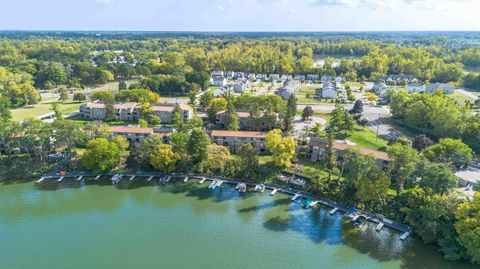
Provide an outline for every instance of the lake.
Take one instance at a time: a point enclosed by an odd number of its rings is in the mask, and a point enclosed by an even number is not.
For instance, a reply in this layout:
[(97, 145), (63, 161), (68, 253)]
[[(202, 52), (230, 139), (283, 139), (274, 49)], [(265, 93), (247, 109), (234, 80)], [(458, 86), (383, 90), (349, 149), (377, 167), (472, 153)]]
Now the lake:
[(404, 241), (399, 240), (400, 233), (385, 228), (377, 233), (373, 223), (357, 229), (339, 213), (333, 216), (329, 215), (327, 208), (304, 209), (290, 201), (290, 196), (279, 193), (272, 197), (268, 192), (240, 194), (231, 186), (225, 184), (214, 190), (208, 189), (208, 181), (201, 185), (195, 181), (170, 183), (162, 186), (137, 179), (131, 182), (125, 180), (114, 186), (107, 179), (96, 182), (45, 182), (38, 186), (33, 183), (0, 185), (0, 268), (217, 268), (375, 268), (475, 268), (468, 264), (447, 262), (436, 250), (434, 246), (425, 245), (413, 236)]

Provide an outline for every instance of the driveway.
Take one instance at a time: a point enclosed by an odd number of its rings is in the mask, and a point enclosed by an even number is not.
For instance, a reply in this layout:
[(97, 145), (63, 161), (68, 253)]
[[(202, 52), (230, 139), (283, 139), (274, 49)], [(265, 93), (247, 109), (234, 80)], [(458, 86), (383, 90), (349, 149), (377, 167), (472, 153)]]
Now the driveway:
[(305, 130), (305, 129), (313, 127), (316, 123), (320, 123), (324, 126), (327, 122), (327, 120), (323, 118), (317, 116), (313, 116), (307, 121), (303, 121), (301, 117), (299, 116), (295, 116), (294, 121), (294, 136), (298, 138), (299, 138), (304, 134)]

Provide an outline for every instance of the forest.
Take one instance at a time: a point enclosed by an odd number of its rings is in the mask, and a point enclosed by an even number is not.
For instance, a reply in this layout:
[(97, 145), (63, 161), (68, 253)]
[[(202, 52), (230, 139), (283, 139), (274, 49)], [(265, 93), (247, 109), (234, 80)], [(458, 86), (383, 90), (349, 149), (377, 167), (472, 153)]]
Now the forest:
[[(311, 35), (285, 36), (244, 34), (208, 35), (194, 34), (130, 34), (130, 38), (121, 38), (126, 35), (111, 33), (98, 36), (67, 33), (63, 35), (32, 33), (5, 33), (0, 34), (0, 93), (9, 103), (10, 108), (39, 102), (38, 90), (50, 90), (62, 85), (72, 88), (81, 88), (116, 80), (125, 80), (134, 77), (142, 77), (134, 88), (147, 88), (160, 94), (183, 95), (206, 88), (211, 70), (229, 70), (258, 73), (343, 75), (352, 81), (376, 80), (387, 74), (405, 74), (412, 75), (425, 82), (440, 82), (464, 85), (475, 90), (480, 90), (480, 77), (475, 72), (464, 73), (464, 66), (478, 67), (480, 50), (469, 40), (461, 38), (455, 41), (446, 42), (444, 38), (433, 36), (416, 39), (406, 36), (394, 42), (388, 35), (367, 35), (355, 39), (356, 35), (332, 36)], [(313, 56), (325, 57), (325, 64), (321, 66), (314, 63)], [(340, 58), (341, 65), (333, 65), (332, 57)]]

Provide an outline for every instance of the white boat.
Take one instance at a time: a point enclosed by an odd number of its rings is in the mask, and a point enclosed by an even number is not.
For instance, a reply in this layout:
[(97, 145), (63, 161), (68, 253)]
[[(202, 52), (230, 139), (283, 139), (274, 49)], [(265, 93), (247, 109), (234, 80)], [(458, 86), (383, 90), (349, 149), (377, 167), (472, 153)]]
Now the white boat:
[(271, 196), (275, 195), (275, 193), (279, 190), (276, 188), (274, 188), (270, 194)]

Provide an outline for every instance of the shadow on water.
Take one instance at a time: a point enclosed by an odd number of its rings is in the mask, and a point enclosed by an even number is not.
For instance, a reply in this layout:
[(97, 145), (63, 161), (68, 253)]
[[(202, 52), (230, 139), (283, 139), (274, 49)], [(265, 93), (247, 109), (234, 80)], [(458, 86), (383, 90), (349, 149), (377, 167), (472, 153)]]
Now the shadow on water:
[[(446, 268), (478, 268), (470, 264), (459, 262), (450, 262), (442, 258), (440, 253), (432, 246), (425, 245), (415, 237), (411, 237), (404, 241), (399, 240), (400, 233), (385, 228), (377, 232), (373, 223), (368, 223), (360, 228), (353, 227), (351, 221), (347, 220), (339, 212), (332, 217), (327, 210), (321, 206), (306, 210), (301, 208), (300, 204), (294, 204), (290, 201), (290, 197), (275, 197), (263, 203), (264, 199), (259, 199), (259, 194), (250, 192), (240, 195), (233, 187), (224, 185), (213, 190), (208, 188), (209, 180), (203, 184), (191, 180), (187, 184), (175, 179), (164, 185), (158, 184), (157, 180), (148, 181), (136, 179), (132, 181), (125, 179), (114, 187), (121, 190), (133, 190), (154, 186), (158, 189), (152, 189), (151, 195), (146, 196), (145, 192), (120, 192), (111, 197), (98, 192), (91, 194), (87, 192), (72, 194), (72, 197), (61, 195), (55, 198), (55, 202), (60, 204), (64, 201), (70, 205), (75, 204), (75, 208), (68, 208), (78, 211), (97, 209), (112, 210), (120, 207), (125, 199), (129, 197), (142, 202), (150, 201), (159, 207), (177, 206), (181, 204), (192, 205), (191, 201), (187, 199), (179, 199), (173, 196), (166, 201), (158, 196), (158, 192), (194, 198), (203, 203), (192, 206), (198, 214), (202, 214), (209, 211), (222, 214), (228, 212), (229, 204), (225, 202), (234, 200), (238, 201), (236, 210), (242, 220), (249, 222), (258, 212), (263, 212), (263, 227), (269, 230), (277, 232), (293, 231), (301, 234), (307, 239), (317, 244), (339, 245), (344, 244), (359, 252), (381, 262), (400, 260), (402, 268)], [(51, 181), (36, 185), (36, 189), (49, 191), (69, 188), (78, 189), (87, 186), (113, 186), (109, 178), (105, 177), (95, 181), (91, 179), (79, 181), (69, 179), (61, 182)], [(11, 212), (12, 218), (19, 217), (15, 214), (30, 214), (35, 215), (35, 211), (44, 211), (43, 214), (49, 214), (48, 209), (53, 214), (61, 213), (63, 209), (59, 207), (49, 208), (43, 205), (38, 205), (27, 212)], [(212, 201), (221, 207), (212, 206)]]

